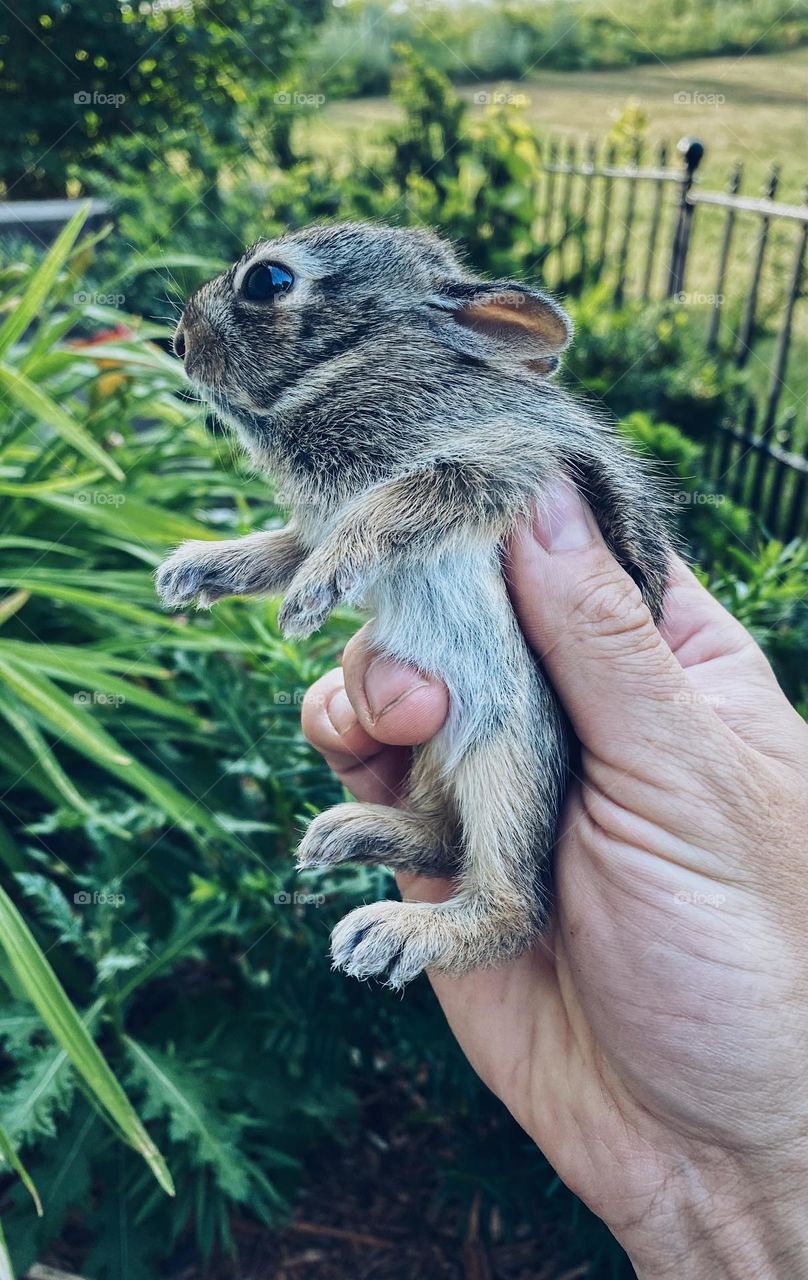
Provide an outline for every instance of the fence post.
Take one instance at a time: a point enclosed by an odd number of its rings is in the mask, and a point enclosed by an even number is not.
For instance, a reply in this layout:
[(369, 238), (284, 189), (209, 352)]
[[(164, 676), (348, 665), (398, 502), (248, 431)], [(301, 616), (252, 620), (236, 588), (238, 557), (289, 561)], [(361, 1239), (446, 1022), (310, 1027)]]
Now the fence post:
[[(637, 185), (637, 178), (629, 178), (623, 234), (618, 261), (618, 275), (615, 293), (615, 302), (618, 306), (622, 304), (624, 298), (632, 228), (634, 219)], [(642, 142), (637, 138), (633, 147), (630, 168), (638, 171), (641, 165), (642, 157)]]
[(678, 207), (674, 228), (667, 292), (667, 297), (672, 298), (683, 290), (693, 211), (693, 207), (688, 198), (693, 183), (695, 172), (704, 154), (704, 146), (698, 139), (682, 138), (677, 148), (683, 158), (684, 168), (680, 185)]
[[(719, 257), (719, 263), (712, 311), (710, 315), (706, 340), (707, 351), (714, 350), (717, 344), (723, 299), (723, 293), (735, 219), (735, 209), (730, 205), (727, 209)], [(730, 177), (728, 191), (731, 196), (737, 195), (740, 189), (742, 178), (742, 165), (737, 161)]]
[(551, 138), (549, 143), (548, 152), (547, 181), (546, 185), (545, 206), (544, 235), (545, 246), (548, 253), (551, 246), (551, 239), (554, 209), (555, 176), (555, 168), (558, 158), (558, 148), (555, 138)]
[(569, 140), (564, 151), (564, 162), (567, 168), (563, 183), (561, 201), (563, 208), (563, 219), (559, 247), (557, 284), (565, 283), (567, 278), (566, 266), (567, 250), (567, 244), (572, 223), (572, 189), (573, 175), (577, 165), (577, 148), (574, 140)]
[[(736, 357), (736, 363), (739, 368), (744, 367), (750, 351), (755, 330), (757, 299), (770, 226), (770, 218), (765, 214), (760, 214), (761, 222), (752, 276), (738, 342)], [(779, 181), (779, 166), (773, 165), (766, 184), (764, 195), (767, 199), (774, 199)]]
[[(790, 277), (784, 315), (775, 350), (764, 417), (763, 430), (764, 435), (768, 435), (773, 430), (789, 354), (795, 305), (801, 293), (801, 284), (806, 246), (808, 242), (808, 222), (803, 222), (798, 234)], [(808, 188), (803, 196), (808, 205)]]
[[(655, 183), (652, 217), (648, 238), (647, 253), (642, 294), (644, 302), (649, 300), (655, 263), (656, 246), (661, 218), (664, 181), (658, 178)], [(668, 158), (668, 145), (666, 141), (662, 141), (659, 146), (656, 159), (657, 166), (660, 170), (667, 168)]]
[[(597, 270), (598, 276), (602, 274), (606, 260), (609, 232), (613, 178), (609, 172), (604, 177), (604, 182), (599, 239), (597, 254)], [(607, 170), (613, 169), (616, 163), (617, 153), (615, 144), (610, 144), (606, 150), (605, 159), (605, 166)]]
[(579, 262), (580, 287), (583, 288), (586, 282), (588, 269), (588, 251), (587, 238), (589, 234), (589, 216), (592, 186), (594, 181), (594, 171), (597, 161), (597, 144), (594, 138), (590, 137), (587, 142), (583, 170), (590, 170), (589, 175), (584, 177), (584, 185), (580, 217), (579, 251), (580, 251)]

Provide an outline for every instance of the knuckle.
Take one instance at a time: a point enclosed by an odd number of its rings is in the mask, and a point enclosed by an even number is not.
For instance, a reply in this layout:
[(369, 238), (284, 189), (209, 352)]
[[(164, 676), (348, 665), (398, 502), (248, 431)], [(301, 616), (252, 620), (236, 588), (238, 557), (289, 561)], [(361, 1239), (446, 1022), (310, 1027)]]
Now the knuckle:
[(656, 640), (650, 613), (636, 584), (625, 574), (609, 567), (596, 572), (574, 586), (569, 603), (569, 626), (575, 631), (604, 640), (617, 640), (634, 635), (640, 643), (646, 633), (650, 642)]

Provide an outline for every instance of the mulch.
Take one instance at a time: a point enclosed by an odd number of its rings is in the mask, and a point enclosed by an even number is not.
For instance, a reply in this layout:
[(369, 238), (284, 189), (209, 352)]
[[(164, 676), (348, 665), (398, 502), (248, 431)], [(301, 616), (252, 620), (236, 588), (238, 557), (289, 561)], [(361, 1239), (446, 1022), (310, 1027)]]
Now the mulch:
[[(255, 1223), (238, 1220), (232, 1224), (239, 1249), (239, 1263), (217, 1273), (215, 1280), (582, 1280), (598, 1280), (588, 1261), (569, 1262), (581, 1252), (571, 1247), (572, 1228), (548, 1212), (547, 1223), (511, 1223), (505, 1240), (500, 1212), (478, 1193), (464, 1198), (442, 1196), (441, 1170), (452, 1164), (451, 1137), (413, 1123), (411, 1113), (405, 1119), (394, 1098), (381, 1116), (375, 1108), (372, 1124), (363, 1125), (360, 1136), (347, 1148), (337, 1150), (331, 1161), (311, 1170), (291, 1224), (274, 1233)], [(176, 1280), (198, 1280), (189, 1273)]]

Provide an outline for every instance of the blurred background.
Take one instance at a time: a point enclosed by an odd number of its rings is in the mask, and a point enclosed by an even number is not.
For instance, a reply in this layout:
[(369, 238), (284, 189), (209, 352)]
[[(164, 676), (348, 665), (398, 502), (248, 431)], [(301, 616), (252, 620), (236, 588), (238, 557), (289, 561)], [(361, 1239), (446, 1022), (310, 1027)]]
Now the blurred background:
[(234, 536), (280, 521), (270, 491), (186, 388), (168, 341), (184, 296), (258, 239), (317, 220), (356, 217), (435, 226), (459, 242), (481, 272), (547, 284), (574, 314), (577, 336), (562, 377), (571, 388), (604, 404), (665, 474), (682, 541), (713, 590), (760, 639), (792, 701), (805, 713), (806, 573), (806, 69), (808, 2), (783, 0), (392, 0), (210, 0), (10, 0), (0, 6), (0, 850), (0, 1278), (105, 1280), (567, 1280), (630, 1277), (626, 1259), (464, 1065), (421, 978), (402, 996), (330, 973), (328, 931), (352, 904), (391, 892), (385, 871), (345, 868), (332, 877), (293, 877), (290, 855), (306, 818), (341, 795), (301, 737), (297, 720), (305, 687), (334, 661), (357, 620), (346, 612), (301, 646), (279, 637), (276, 602), (225, 601), (211, 613), (163, 614), (153, 596), (152, 569), (180, 539)]

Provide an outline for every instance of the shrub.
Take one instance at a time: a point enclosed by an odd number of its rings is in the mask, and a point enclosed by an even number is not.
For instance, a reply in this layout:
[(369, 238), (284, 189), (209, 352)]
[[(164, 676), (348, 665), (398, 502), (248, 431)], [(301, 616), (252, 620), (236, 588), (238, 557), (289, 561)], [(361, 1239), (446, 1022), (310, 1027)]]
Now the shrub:
[(14, 0), (0, 8), (0, 100), (5, 126), (0, 139), (0, 183), (18, 199), (35, 195), (62, 195), (69, 178), (80, 188), (89, 158), (103, 165), (110, 140), (138, 133), (157, 155), (164, 155), (166, 137), (181, 128), (187, 145), (201, 152), (211, 145), (239, 153), (245, 102), (254, 103), (247, 120), (258, 119), (265, 90), (287, 67), (296, 43), (322, 12), (322, 0), (307, 0), (294, 6), (285, 0), (219, 0), (203, 19), (190, 3), (119, 4), (117, 0), (85, 0), (80, 4), (46, 3), (35, 9)]
[(556, 0), (538, 5), (520, 0), (497, 6), (473, 3), (438, 3), (427, 6), (383, 5), (376, 0), (352, 0), (330, 11), (306, 60), (304, 78), (332, 96), (386, 93), (394, 78), (396, 42), (410, 43), (429, 64), (456, 82), (469, 83), (482, 79), (521, 78), (542, 69), (580, 70), (628, 66), (661, 58), (668, 62), (679, 58), (792, 48), (808, 39), (808, 9), (803, 1), (764, 0), (752, 7), (743, 0), (680, 0), (675, 6), (656, 0), (640, 6), (628, 0), (607, 4), (600, 0)]

